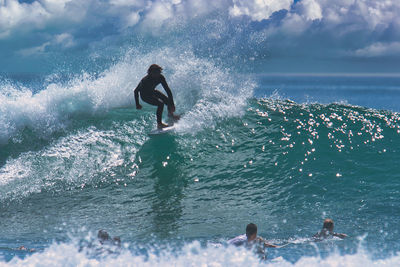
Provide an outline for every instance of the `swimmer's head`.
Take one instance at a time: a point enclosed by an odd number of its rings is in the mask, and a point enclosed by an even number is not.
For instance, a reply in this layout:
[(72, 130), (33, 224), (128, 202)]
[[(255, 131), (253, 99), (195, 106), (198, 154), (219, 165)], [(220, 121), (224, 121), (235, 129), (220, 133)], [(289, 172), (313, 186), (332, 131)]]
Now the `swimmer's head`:
[(325, 219), (323, 225), (323, 229), (325, 229), (331, 232), (332, 232), (334, 228), (334, 224), (333, 220), (328, 218), (329, 219)]
[(246, 235), (248, 240), (250, 241), (256, 238), (257, 236), (257, 226), (253, 223), (251, 223), (247, 225), (246, 230)]
[(99, 230), (98, 233), (98, 238), (100, 242), (101, 243), (102, 243), (109, 240), (110, 238), (109, 234), (104, 230)]

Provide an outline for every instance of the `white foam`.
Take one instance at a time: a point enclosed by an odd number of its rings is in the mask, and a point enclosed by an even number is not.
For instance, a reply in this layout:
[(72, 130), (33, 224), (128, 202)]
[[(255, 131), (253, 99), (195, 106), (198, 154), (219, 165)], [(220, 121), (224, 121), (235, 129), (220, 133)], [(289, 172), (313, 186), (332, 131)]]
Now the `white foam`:
[[(256, 86), (254, 81), (234, 75), (227, 70), (218, 68), (214, 65), (202, 62), (198, 62), (194, 69), (202, 69), (199, 74), (192, 77), (188, 77), (184, 80), (193, 80), (186, 86), (185, 99), (189, 100), (185, 107), (187, 111), (177, 125), (177, 131), (186, 132), (195, 132), (206, 127), (213, 127), (218, 120), (231, 117), (240, 116), (244, 113), (247, 100), (253, 95), (253, 91)], [(190, 96), (190, 91), (194, 91), (199, 95), (196, 97)]]
[(174, 251), (170, 249), (161, 250), (157, 249), (148, 250), (148, 257), (142, 256), (135, 252), (135, 249), (123, 249), (119, 255), (112, 255), (104, 257), (91, 257), (84, 251), (79, 252), (78, 247), (72, 243), (53, 244), (42, 252), (38, 252), (23, 259), (15, 257), (9, 263), (0, 262), (0, 266), (110, 266), (139, 266), (143, 267), (164, 266), (234, 266), (296, 266), (300, 267), (305, 266), (350, 266), (355, 267), (360, 266), (364, 267), (371, 266), (398, 266), (400, 263), (400, 256), (397, 255), (378, 260), (373, 260), (369, 255), (364, 252), (360, 252), (350, 255), (341, 255), (333, 253), (327, 257), (311, 256), (304, 256), (294, 263), (292, 263), (280, 257), (276, 261), (272, 260), (261, 262), (252, 252), (242, 248), (217, 246), (202, 247), (199, 242), (195, 242), (188, 244), (178, 251)]
[[(238, 116), (243, 112), (247, 98), (253, 94), (254, 83), (243, 78), (237, 78), (231, 71), (218, 67), (210, 61), (197, 58), (191, 51), (183, 52), (165, 48), (142, 55), (135, 51), (128, 52), (126, 57), (114, 66), (100, 74), (97, 78), (84, 74), (64, 84), (50, 84), (37, 94), (33, 94), (26, 88), (17, 88), (8, 83), (0, 98), (0, 125), (4, 125), (0, 131), (0, 143), (6, 143), (11, 138), (15, 141), (23, 128), (29, 128), (40, 137), (46, 137), (55, 131), (64, 129), (72, 118), (79, 120), (80, 116), (96, 116), (114, 108), (129, 106), (133, 108), (134, 97), (133, 91), (139, 81), (146, 74), (147, 66), (156, 62), (165, 68), (165, 75), (174, 95), (177, 111), (185, 113), (177, 128), (177, 132), (194, 131), (212, 126), (222, 118)], [(148, 134), (143, 130), (143, 123), (153, 125), (156, 121), (145, 121), (136, 119), (146, 112), (154, 113), (154, 120), (156, 108), (142, 102), (146, 111), (136, 111), (138, 115), (119, 132), (117, 128), (102, 130), (89, 126), (52, 142), (46, 147), (38, 151), (28, 151), (13, 159), (9, 159), (0, 169), (0, 199), (20, 198), (43, 189), (57, 190), (57, 184), (60, 180), (64, 185), (79, 186), (93, 183), (93, 179), (100, 174), (109, 175), (108, 171), (124, 157), (120, 151), (118, 142), (113, 142), (117, 135), (123, 139), (126, 134), (126, 127), (134, 131), (135, 139), (139, 140)], [(138, 147), (130, 141), (132, 156)], [(131, 162), (123, 162), (122, 164), (134, 164)], [(69, 168), (69, 163), (75, 167)], [(91, 153), (96, 150), (100, 153)]]
[[(66, 127), (70, 117), (78, 117), (82, 115), (93, 116), (97, 114), (106, 112), (110, 109), (120, 107), (133, 106), (134, 100), (133, 90), (146, 72), (148, 66), (153, 63), (157, 63), (164, 67), (166, 77), (175, 97), (177, 111), (188, 113), (182, 122), (181, 128), (208, 125), (216, 118), (239, 114), (247, 98), (251, 96), (255, 84), (248, 80), (240, 79), (232, 72), (216, 66), (212, 61), (198, 58), (189, 50), (162, 48), (143, 55), (136, 51), (129, 51), (125, 58), (99, 75), (83, 74), (63, 84), (51, 83), (38, 93), (34, 94), (27, 88), (22, 88), (8, 83), (1, 85), (0, 104), (0, 125), (5, 126), (0, 128), (0, 144), (6, 143), (12, 138), (16, 136), (26, 127), (30, 129), (40, 136), (45, 137)], [(191, 125), (186, 125), (189, 120)]]

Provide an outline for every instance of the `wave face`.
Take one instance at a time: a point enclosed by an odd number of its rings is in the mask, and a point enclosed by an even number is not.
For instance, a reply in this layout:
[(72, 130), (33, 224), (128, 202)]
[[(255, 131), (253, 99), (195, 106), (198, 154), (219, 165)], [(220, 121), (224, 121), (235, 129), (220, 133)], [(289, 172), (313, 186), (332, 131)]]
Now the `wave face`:
[[(353, 263), (362, 258), (369, 264), (399, 261), (393, 254), (399, 251), (397, 226), (400, 183), (397, 178), (399, 171), (397, 162), (400, 128), (398, 113), (342, 104), (300, 104), (274, 96), (269, 98), (248, 98), (243, 105), (239, 99), (230, 106), (219, 98), (212, 98), (206, 93), (198, 102), (185, 112), (174, 133), (149, 138), (147, 134), (155, 125), (154, 108), (147, 106), (139, 112), (131, 108), (112, 108), (102, 114), (71, 117), (67, 128), (52, 134), (46, 139), (38, 139), (36, 133), (25, 130), (22, 139), (2, 146), (3, 163), (0, 172), (0, 193), (3, 218), (2, 227), (4, 235), (12, 238), (2, 240), (3, 248), (17, 247), (21, 241), (40, 251), (31, 256), (25, 254), (12, 260), (9, 264), (35, 264), (48, 258), (54, 249), (62, 262), (64, 258), (62, 250), (67, 250), (75, 260), (125, 264), (130, 261), (151, 265), (156, 261), (165, 266), (175, 261), (183, 265), (194, 257), (190, 242), (197, 240), (201, 245), (195, 266), (210, 261), (214, 254), (221, 256), (211, 262), (228, 265), (235, 261), (229, 255), (238, 255), (247, 260), (253, 253), (220, 248), (204, 247), (207, 243), (223, 243), (229, 238), (242, 233), (245, 225), (251, 221), (259, 225), (259, 234), (277, 243), (293, 242), (288, 248), (268, 252), (271, 257), (283, 257), (286, 262), (272, 263), (277, 265), (340, 262)], [(131, 248), (116, 258), (105, 259), (81, 255), (76, 245), (69, 243), (70, 236), (77, 238), (75, 231), (83, 226), (92, 233), (102, 228), (122, 237)], [(319, 229), (324, 217), (334, 217), (337, 231), (347, 233), (351, 238), (314, 245), (307, 242), (308, 238)], [(8, 260), (18, 252), (5, 248), (2, 252)], [(149, 258), (134, 255), (144, 251), (155, 254)], [(153, 242), (160, 243), (161, 247), (147, 247)], [(52, 244), (52, 239), (60, 240), (61, 244)], [(234, 99), (243, 98), (224, 92)], [(211, 109), (216, 115), (208, 115)]]
[[(399, 265), (400, 187), (398, 157), (400, 146), (399, 84), (398, 65), (399, 40), (398, 3), (393, 1), (378, 4), (374, 1), (342, 1), (341, 5), (322, 0), (280, 1), (183, 1), (177, 0), (127, 1), (121, 0), (99, 1), (4, 1), (0, 0), (0, 188), (0, 266), (74, 266), (78, 265), (135, 266), (243, 266), (244, 262), (250, 266), (371, 265)], [(156, 127), (155, 107), (143, 103), (143, 110), (135, 110), (133, 91), (152, 63), (160, 64), (174, 95), (177, 111), (182, 117), (172, 133), (151, 137), (147, 134)], [(249, 222), (258, 224), (258, 234), (277, 244), (291, 243), (282, 249), (267, 249), (267, 261), (262, 261), (251, 251), (226, 246), (226, 240), (243, 233)], [(309, 240), (328, 216), (335, 221), (335, 231), (349, 234), (347, 239), (314, 243)], [(105, 229), (113, 236), (121, 236), (122, 249), (101, 248), (95, 237), (98, 229)], [(284, 75), (278, 73), (339, 70), (342, 74)], [(367, 75), (346, 72), (382, 71), (394, 73)], [(16, 249), (22, 245), (35, 251)]]

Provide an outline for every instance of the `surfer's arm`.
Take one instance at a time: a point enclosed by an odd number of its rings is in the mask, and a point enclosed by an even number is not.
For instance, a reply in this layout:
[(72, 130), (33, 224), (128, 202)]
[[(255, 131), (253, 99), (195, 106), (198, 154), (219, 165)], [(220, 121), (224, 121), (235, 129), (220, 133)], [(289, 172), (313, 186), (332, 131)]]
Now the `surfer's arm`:
[(346, 234), (340, 233), (333, 233), (333, 236), (338, 237), (342, 239), (346, 238), (348, 236)]
[(321, 233), (319, 232), (318, 232), (311, 237), (316, 238), (320, 238), (321, 237)]
[(279, 246), (265, 242), (264, 243), (264, 247), (270, 247), (274, 248), (278, 248), (281, 246)]
[(258, 237), (257, 240), (259, 242), (265, 247), (279, 248), (279, 246), (272, 244), (268, 243), (267, 240), (263, 239), (265, 238)]
[(164, 76), (161, 76), (161, 83), (168, 96), (169, 101), (172, 106), (176, 106), (174, 104), (173, 97), (172, 93), (168, 85)]
[(136, 88), (135, 87), (134, 94), (136, 106), (137, 109), (141, 109), (142, 107), (139, 103), (139, 92), (141, 88), (142, 84), (142, 82), (140, 82)]

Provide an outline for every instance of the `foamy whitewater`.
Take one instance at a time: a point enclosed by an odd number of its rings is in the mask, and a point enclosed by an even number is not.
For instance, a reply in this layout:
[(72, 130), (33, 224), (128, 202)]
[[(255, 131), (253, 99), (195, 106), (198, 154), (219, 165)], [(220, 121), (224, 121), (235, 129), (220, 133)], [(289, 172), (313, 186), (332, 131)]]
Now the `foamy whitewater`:
[[(394, 1), (341, 1), (340, 5), (325, 0), (217, 1), (124, 1), (120, 0), (100, 1), (30, 1), (0, 1), (0, 230), (0, 266), (395, 266), (400, 265), (400, 167), (398, 163), (400, 148), (400, 119), (399, 18), (400, 4)], [(142, 111), (135, 108), (133, 91), (152, 63), (159, 64), (173, 93), (177, 111), (181, 118), (172, 132), (156, 136), (148, 136), (156, 126), (155, 107), (142, 102)], [(245, 232), (246, 225), (251, 222), (258, 225), (258, 234), (274, 244), (287, 246), (267, 249), (263, 261), (253, 250), (227, 245), (228, 240)], [(314, 243), (311, 237), (321, 229), (324, 218), (333, 218), (336, 232), (348, 234), (346, 239), (335, 238)], [(121, 239), (121, 246), (101, 244), (96, 236), (100, 228)]]

